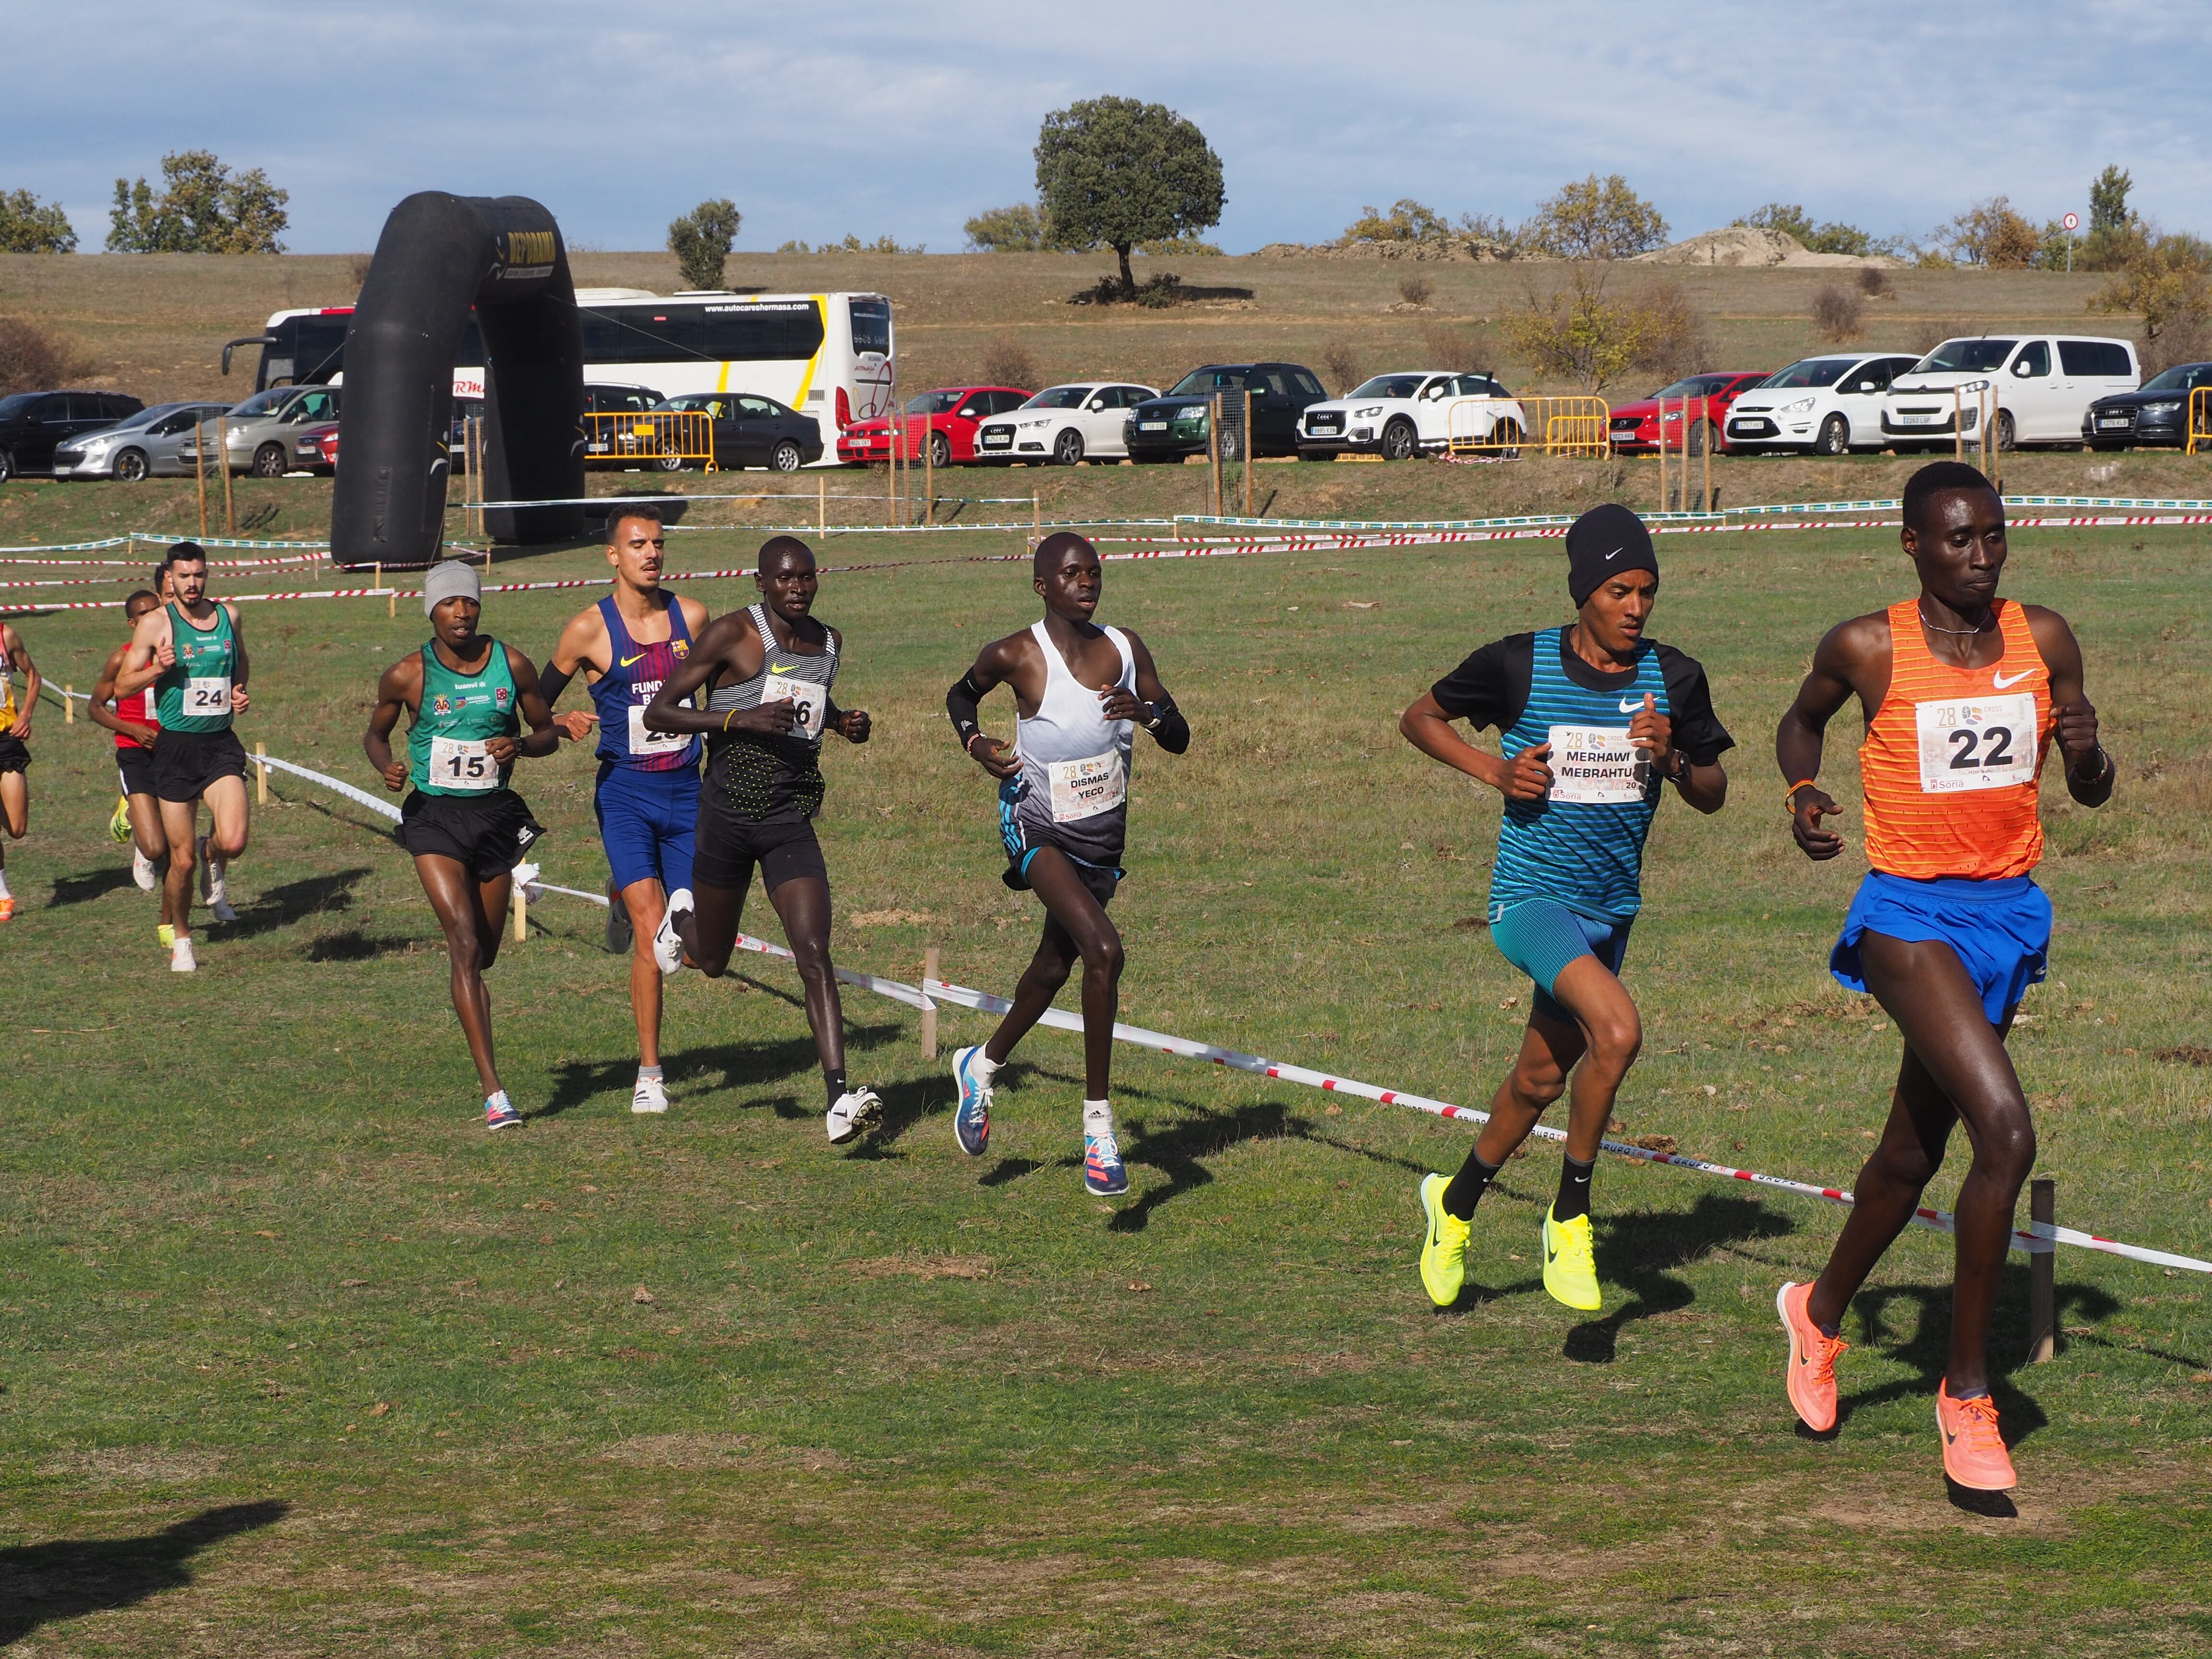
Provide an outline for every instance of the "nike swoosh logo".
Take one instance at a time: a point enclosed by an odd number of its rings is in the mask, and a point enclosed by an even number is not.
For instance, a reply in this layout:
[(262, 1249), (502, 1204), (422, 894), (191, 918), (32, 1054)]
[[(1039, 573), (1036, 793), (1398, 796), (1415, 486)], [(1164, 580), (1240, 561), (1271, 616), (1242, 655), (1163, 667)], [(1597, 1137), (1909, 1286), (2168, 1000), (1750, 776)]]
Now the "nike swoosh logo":
[(1620, 712), (1628, 713), (1640, 712), (1643, 706), (1641, 698), (1620, 700), (1617, 705)]
[(638, 655), (620, 659), (620, 665), (625, 668), (642, 659), (646, 653), (641, 652)]
[(783, 674), (794, 672), (793, 665), (772, 665), (770, 671), (774, 674)]
[(1605, 556), (1605, 561), (1609, 562), (1614, 557), (1618, 556), (1620, 553), (1626, 551), (1625, 548), (1617, 548)]
[(1993, 674), (1994, 685), (2000, 690), (2006, 689), (2031, 676), (2033, 671), (2023, 671), (2009, 678), (1999, 673)]

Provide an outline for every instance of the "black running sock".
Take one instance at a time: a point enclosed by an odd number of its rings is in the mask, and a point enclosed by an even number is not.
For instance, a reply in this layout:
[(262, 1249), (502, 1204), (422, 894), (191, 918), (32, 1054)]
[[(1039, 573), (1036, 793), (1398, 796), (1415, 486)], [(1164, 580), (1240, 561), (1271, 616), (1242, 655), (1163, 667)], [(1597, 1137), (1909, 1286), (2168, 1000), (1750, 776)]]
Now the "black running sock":
[(836, 1070), (825, 1070), (824, 1077), (829, 1104), (833, 1108), (838, 1100), (847, 1091), (846, 1073), (842, 1067)]
[(1459, 1172), (1448, 1185), (1442, 1196), (1441, 1204), (1446, 1212), (1461, 1220), (1471, 1220), (1483, 1192), (1499, 1172), (1499, 1167), (1486, 1164), (1472, 1150)]
[(1564, 1159), (1560, 1183), (1553, 1211), (1553, 1220), (1563, 1224), (1589, 1213), (1590, 1186), (1595, 1161), (1583, 1162), (1567, 1155)]

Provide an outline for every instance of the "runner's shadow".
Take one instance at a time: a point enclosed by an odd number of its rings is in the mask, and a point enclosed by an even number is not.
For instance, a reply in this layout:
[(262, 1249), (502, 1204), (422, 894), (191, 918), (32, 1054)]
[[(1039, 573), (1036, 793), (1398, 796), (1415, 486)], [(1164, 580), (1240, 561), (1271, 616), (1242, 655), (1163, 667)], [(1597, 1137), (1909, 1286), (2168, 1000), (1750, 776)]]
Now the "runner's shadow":
[[(928, 1076), (874, 1086), (883, 1104), (881, 1126), (849, 1155), (856, 1161), (903, 1160), (908, 1155), (896, 1145), (906, 1131), (927, 1117), (937, 1115), (953, 1103), (953, 1085), (949, 1078)], [(862, 1046), (857, 1040), (848, 1045), (848, 1051)]]
[(96, 900), (114, 890), (136, 885), (128, 866), (104, 866), (78, 875), (56, 878), (47, 908), (58, 908)]
[[(817, 1067), (817, 1052), (811, 1035), (756, 1043), (738, 1042), (663, 1053), (665, 1078), (672, 1093), (684, 1085), (705, 1085), (683, 1090), (687, 1109), (704, 1103), (707, 1097), (779, 1082)], [(627, 1096), (636, 1077), (635, 1059), (610, 1061), (569, 1060), (555, 1068), (555, 1088), (546, 1105), (525, 1115), (532, 1118), (555, 1116), (602, 1095)], [(747, 1103), (752, 1106), (769, 1105), (781, 1119), (797, 1120), (815, 1115), (792, 1096), (783, 1095), (769, 1101)], [(857, 1047), (879, 1041), (899, 1028), (887, 1024), (848, 1028), (848, 1044)]]
[(357, 927), (321, 935), (308, 942), (300, 955), (310, 963), (352, 963), (370, 960), (384, 956), (412, 954), (422, 948), (443, 951), (442, 943), (426, 945), (422, 941), (405, 937), (370, 935)]
[[(1215, 1177), (1200, 1160), (1224, 1153), (1240, 1143), (1265, 1138), (1310, 1137), (1311, 1121), (1291, 1114), (1278, 1102), (1262, 1101), (1227, 1111), (1211, 1110), (1182, 1102), (1183, 1112), (1163, 1129), (1151, 1129), (1151, 1120), (1132, 1114), (1122, 1120), (1119, 1137), (1124, 1163), (1147, 1166), (1167, 1174), (1166, 1185), (1147, 1185), (1135, 1200), (1117, 1210), (1108, 1225), (1110, 1231), (1127, 1233), (1144, 1231), (1152, 1212), (1181, 1194), (1211, 1183)], [(1079, 1154), (1059, 1161), (1064, 1165), (1080, 1169), (1083, 1161)]]
[(198, 1553), (236, 1534), (271, 1525), (287, 1514), (290, 1505), (279, 1499), (209, 1510), (152, 1534), (125, 1539), (55, 1541), (0, 1549), (0, 1649), (17, 1642), (45, 1625), (135, 1606), (161, 1592), (186, 1586), (194, 1581), (189, 1565)]
[(1719, 1250), (1744, 1243), (1781, 1237), (1795, 1231), (1795, 1222), (1747, 1198), (1705, 1194), (1688, 1212), (1640, 1211), (1595, 1218), (1597, 1236), (1595, 1251), (1602, 1277), (1627, 1286), (1630, 1298), (1602, 1318), (1587, 1321), (1570, 1330), (1562, 1350), (1566, 1358), (1581, 1363), (1608, 1364), (1615, 1360), (1619, 1333), (1626, 1323), (1687, 1307), (1696, 1299), (1692, 1288), (1674, 1274)]
[(365, 866), (308, 877), (264, 890), (249, 904), (239, 907), (237, 921), (230, 923), (201, 923), (222, 931), (216, 936), (228, 942), (276, 932), (312, 915), (350, 909), (352, 887), (373, 872)]

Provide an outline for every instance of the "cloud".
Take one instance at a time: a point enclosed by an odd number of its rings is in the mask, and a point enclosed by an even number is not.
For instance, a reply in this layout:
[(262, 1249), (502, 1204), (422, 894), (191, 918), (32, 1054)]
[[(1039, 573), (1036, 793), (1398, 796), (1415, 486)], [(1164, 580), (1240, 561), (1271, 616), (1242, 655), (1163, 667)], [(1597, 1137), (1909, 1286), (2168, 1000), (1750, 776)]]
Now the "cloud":
[(970, 213), (1030, 195), (1036, 123), (1048, 109), (1105, 91), (1164, 101), (1198, 122), (1224, 159), (1230, 202), (1217, 238), (1231, 249), (1332, 235), (1364, 204), (1411, 195), (1443, 210), (1520, 216), (1565, 179), (1622, 171), (1686, 234), (1778, 198), (1881, 232), (1924, 229), (1976, 198), (2002, 191), (2036, 219), (2084, 207), (2087, 181), (2109, 161), (2132, 169), (2139, 204), (2172, 226), (2212, 225), (2212, 173), (2186, 123), (2212, 52), (2193, 15), (2123, 0), (1971, 13), (1878, 0), (1829, 8), (1713, 3), (1680, 15), (1572, 2), (1539, 8), (1411, 0), (1393, 7), (1144, 0), (1079, 11), (951, 1), (935, 7), (742, 8), (691, 0), (627, 13), (565, 1), (470, 9), (347, 0), (312, 8), (217, 3), (120, 25), (105, 8), (35, 8), (10, 23), (17, 77), (0, 122), (8, 187), (60, 198), (94, 246), (115, 177), (154, 174), (164, 150), (203, 146), (289, 189), (295, 250), (367, 248), (392, 203), (421, 187), (540, 197), (574, 240), (614, 248), (659, 246), (669, 219), (708, 196), (732, 196), (745, 214), (742, 247), (860, 233), (952, 250)]

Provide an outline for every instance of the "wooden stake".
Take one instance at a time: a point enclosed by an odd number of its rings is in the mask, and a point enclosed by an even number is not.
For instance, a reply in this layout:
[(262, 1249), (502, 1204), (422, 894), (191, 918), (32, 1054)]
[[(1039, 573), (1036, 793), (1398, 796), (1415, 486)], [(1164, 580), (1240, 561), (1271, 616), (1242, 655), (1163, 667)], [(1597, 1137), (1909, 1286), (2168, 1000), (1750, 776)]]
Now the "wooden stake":
[(218, 417), (218, 434), (222, 477), (228, 535), (234, 538), (236, 534), (236, 523), (231, 474), (228, 463), (227, 417)]
[(1954, 386), (1954, 460), (1960, 463), (1964, 461), (1963, 417), (1963, 392), (1961, 387)]
[(1218, 518), (1221, 513), (1221, 459), (1220, 426), (1222, 413), (1222, 397), (1218, 392), (1212, 395), (1209, 422), (1209, 514)]
[(1033, 489), (1032, 497), (1032, 547), (1041, 538), (1041, 500), (1039, 493)]
[[(2055, 1357), (2056, 1320), (2055, 1310), (2055, 1251), (2049, 1249), (2030, 1255), (2029, 1364), (2046, 1363)], [(2031, 1181), (2031, 1218), (2034, 1223), (2055, 1224), (2055, 1180), (2038, 1176)]]
[(257, 805), (266, 805), (269, 802), (268, 782), (269, 774), (266, 761), (266, 741), (256, 740), (257, 787)]
[(1666, 403), (1663, 398), (1658, 400), (1657, 454), (1659, 489), (1658, 512), (1662, 514), (1668, 510), (1668, 495), (1664, 420), (1666, 410)]
[(65, 726), (74, 724), (74, 705), (73, 685), (65, 683), (64, 703), (64, 722)]
[(512, 888), (513, 938), (517, 944), (526, 942), (528, 900), (526, 889), (521, 884), (516, 884)]
[(1701, 510), (1709, 514), (1714, 511), (1711, 477), (1714, 432), (1711, 420), (1710, 393), (1704, 398), (1701, 414), (1701, 441), (1704, 460), (1703, 489), (1700, 503)]
[(922, 523), (927, 524), (933, 521), (933, 428), (925, 431), (923, 441), (923, 452), (925, 482), (924, 509), (925, 514)]
[(195, 432), (196, 476), (198, 486), (199, 526), (199, 534), (204, 539), (208, 534), (208, 504), (206, 486), (204, 429), (204, 421), (196, 421)]
[(817, 538), (826, 540), (826, 477), (817, 474)]
[(1251, 414), (1252, 402), (1250, 391), (1248, 387), (1243, 393), (1243, 516), (1249, 519), (1252, 515), (1253, 481), (1250, 469), (1253, 462), (1254, 450), (1251, 427)]
[[(921, 1034), (924, 1060), (935, 1060), (939, 1050), (938, 1029), (938, 1012), (933, 998), (921, 1012)], [(924, 972), (925, 981), (939, 978), (940, 956), (939, 947), (931, 945), (925, 951)], [(928, 992), (925, 983), (924, 993), (927, 1000)]]

